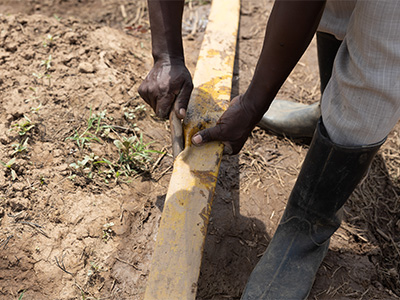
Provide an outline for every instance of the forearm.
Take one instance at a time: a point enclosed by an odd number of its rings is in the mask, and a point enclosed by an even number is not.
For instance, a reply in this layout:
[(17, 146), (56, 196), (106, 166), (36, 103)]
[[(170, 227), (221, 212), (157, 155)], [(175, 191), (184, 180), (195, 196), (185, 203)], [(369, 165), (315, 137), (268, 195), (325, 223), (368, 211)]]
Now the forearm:
[(263, 48), (252, 80), (244, 97), (248, 103), (246, 103), (246, 109), (257, 118), (260, 119), (265, 111), (266, 111), (282, 85), (310, 43), (319, 23), (325, 4), (326, 0), (302, 1), (277, 0), (271, 13), (267, 26)]
[(182, 24), (182, 17), (184, 4), (184, 0), (148, 0), (149, 15), (151, 28), (152, 46), (152, 52), (155, 62), (161, 59), (168, 60), (184, 60), (181, 30)]

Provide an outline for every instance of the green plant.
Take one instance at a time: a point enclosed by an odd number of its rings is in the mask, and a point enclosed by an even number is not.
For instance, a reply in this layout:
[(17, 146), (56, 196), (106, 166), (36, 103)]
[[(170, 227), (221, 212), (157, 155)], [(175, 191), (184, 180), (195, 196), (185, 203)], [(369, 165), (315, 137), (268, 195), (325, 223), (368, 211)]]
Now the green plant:
[(17, 131), (20, 136), (26, 135), (31, 129), (35, 127), (35, 126), (31, 121), (26, 115), (24, 115), (24, 119), (26, 119), (21, 123), (17, 123), (13, 125), (12, 126), (10, 130), (14, 130)]
[(28, 142), (29, 138), (27, 137), (26, 139), (19, 143), (12, 144), (12, 145), (14, 148), (14, 150), (12, 154), (13, 155), (17, 153), (19, 153), (23, 152), (27, 150)]
[(51, 75), (47, 73), (43, 74), (39, 73), (32, 73), (33, 76), (39, 79), (44, 78), (42, 77), (46, 77), (48, 80), (48, 85), (51, 86)]
[(39, 113), (40, 108), (41, 110), (42, 105), (40, 102), (39, 106), (35, 107), (31, 107), (30, 110), (31, 108), (31, 112), (35, 114), (35, 113)]
[(44, 60), (41, 61), (40, 66), (45, 66), (47, 72), (51, 67), (52, 59), (52, 57), (53, 56), (49, 55), (48, 59)]
[(76, 170), (81, 170), (81, 172), (85, 174), (88, 178), (92, 179), (93, 177), (93, 167), (99, 159), (99, 157), (93, 153), (89, 154), (91, 155), (85, 155), (84, 159), (75, 163), (71, 163), (70, 166)]
[(151, 153), (162, 153), (159, 151), (148, 149), (151, 142), (146, 144), (143, 141), (143, 136), (141, 132), (139, 139), (136, 135), (128, 138), (124, 137), (122, 141), (120, 140), (114, 140), (114, 145), (118, 148), (119, 154), (119, 159), (117, 164), (119, 165), (121, 170), (120, 173), (125, 173), (125, 175), (129, 175), (133, 172), (137, 173), (137, 170), (142, 171), (148, 171), (150, 163), (152, 160)]
[(20, 295), (19, 294), (18, 300), (22, 300), (23, 297), (26, 290), (23, 290)]
[(41, 78), (46, 77), (48, 80), (48, 85), (51, 86), (51, 74), (49, 74), (49, 71), (51, 67), (52, 60), (52, 56), (50, 54), (49, 56), (46, 60), (42, 60), (40, 64), (40, 66), (44, 66), (45, 67), (45, 71), (44, 74), (39, 72), (37, 74), (36, 72), (32, 73), (33, 76), (38, 79), (43, 79)]
[(125, 108), (124, 110), (127, 110), (124, 113), (125, 118), (129, 120), (132, 120), (136, 118), (136, 114), (140, 114), (146, 112), (146, 106), (143, 104), (137, 106), (133, 109), (129, 108), (130, 109)]
[(17, 174), (16, 174), (15, 170), (12, 169), (12, 165), (15, 163), (16, 159), (15, 157), (13, 158), (6, 163), (0, 160), (0, 164), (7, 169), (9, 169), (11, 173), (12, 180), (15, 180), (17, 178)]
[(50, 34), (48, 34), (42, 44), (44, 48), (45, 47), (46, 47), (50, 46), (49, 47), (53, 46), (55, 41), (58, 37), (59, 36), (54, 36)]
[(44, 185), (46, 183), (46, 179), (44, 175), (39, 175), (39, 179), (40, 185)]
[[(106, 116), (107, 111), (105, 110), (98, 113), (92, 113), (91, 109), (85, 130), (80, 134), (76, 129), (74, 135), (67, 138), (66, 140), (74, 140), (82, 152), (86, 145), (93, 141), (102, 142), (100, 137), (106, 137), (105, 141), (111, 140), (108, 136), (111, 131), (119, 138), (113, 140), (114, 145), (118, 148), (118, 160), (112, 160), (101, 157), (92, 153), (84, 155), (82, 159), (70, 164), (70, 167), (80, 175), (93, 179), (97, 175), (107, 183), (114, 178), (117, 182), (123, 174), (126, 177), (140, 173), (149, 171), (152, 161), (152, 154), (161, 152), (150, 149), (150, 143), (144, 143), (143, 139), (143, 135), (137, 136), (135, 132), (139, 130), (136, 126), (134, 130), (135, 135), (130, 137), (120, 136), (116, 131), (119, 126), (113, 126), (108, 123), (111, 119)], [(140, 105), (134, 111), (140, 111), (146, 108)], [(70, 180), (74, 181), (75, 177), (70, 176)]]
[[(75, 134), (72, 136), (65, 139), (68, 140), (73, 140), (77, 143), (78, 147), (82, 150), (86, 143), (94, 141), (97, 142), (101, 142), (100, 138), (96, 136), (99, 132), (103, 136), (107, 136), (112, 128), (112, 126), (105, 124), (104, 120), (106, 119), (106, 109), (98, 114), (93, 114), (91, 109), (90, 114), (88, 119), (86, 128), (83, 133), (79, 134), (75, 129)], [(92, 130), (94, 133), (89, 132)]]
[(90, 262), (90, 267), (87, 273), (87, 277), (88, 276), (90, 277), (98, 275), (102, 270), (103, 272), (103, 269), (98, 263), (94, 262)]
[(67, 177), (67, 178), (71, 180), (71, 181), (75, 181), (76, 175), (77, 174), (73, 174)]
[(111, 239), (112, 235), (114, 235), (115, 234), (112, 228), (115, 225), (113, 224), (115, 223), (111, 222), (103, 225), (103, 231), (102, 229), (103, 235), (102, 239), (106, 242)]
[(90, 133), (86, 130), (81, 134), (79, 134), (76, 130), (74, 135), (70, 137), (66, 138), (66, 140), (72, 140), (76, 142), (77, 146), (81, 149), (83, 149), (83, 148), (87, 142), (91, 142), (93, 141), (100, 142), (101, 140), (95, 135)]

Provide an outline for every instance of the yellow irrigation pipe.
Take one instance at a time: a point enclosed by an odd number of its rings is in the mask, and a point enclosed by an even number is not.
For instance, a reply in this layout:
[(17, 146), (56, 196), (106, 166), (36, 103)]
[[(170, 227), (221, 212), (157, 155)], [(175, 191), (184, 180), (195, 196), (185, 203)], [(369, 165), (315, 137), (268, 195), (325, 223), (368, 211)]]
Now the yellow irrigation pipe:
[(197, 285), (208, 222), (224, 145), (218, 142), (213, 142), (201, 147), (193, 147), (190, 141), (193, 134), (201, 129), (214, 125), (222, 113), (229, 106), (237, 34), (239, 21), (240, 0), (213, 0), (209, 20), (200, 52), (193, 81), (194, 88), (184, 123), (185, 149), (175, 159), (173, 171), (162, 215), (144, 300), (184, 300), (195, 299), (196, 295)]

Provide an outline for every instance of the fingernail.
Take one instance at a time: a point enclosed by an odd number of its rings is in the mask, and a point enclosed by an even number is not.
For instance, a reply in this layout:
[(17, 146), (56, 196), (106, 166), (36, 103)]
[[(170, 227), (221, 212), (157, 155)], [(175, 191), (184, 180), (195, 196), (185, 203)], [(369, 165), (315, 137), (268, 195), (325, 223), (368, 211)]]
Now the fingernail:
[(192, 142), (195, 144), (201, 144), (202, 140), (202, 138), (200, 134), (197, 134), (192, 137)]
[(179, 111), (179, 112), (182, 117), (186, 117), (186, 110), (183, 108), (182, 107)]

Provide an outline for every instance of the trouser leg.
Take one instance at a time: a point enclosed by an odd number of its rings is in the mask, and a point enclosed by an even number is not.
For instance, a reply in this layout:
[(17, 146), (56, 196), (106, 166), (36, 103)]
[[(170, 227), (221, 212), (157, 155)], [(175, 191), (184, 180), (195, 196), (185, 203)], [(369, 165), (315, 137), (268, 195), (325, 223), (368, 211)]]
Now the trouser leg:
[(321, 105), (322, 116), (330, 138), (336, 143), (343, 145), (367, 145), (382, 140), (390, 131), (400, 118), (400, 0), (381, 0), (379, 1), (358, 1), (355, 7), (349, 23), (346, 36), (338, 51), (333, 70), (332, 77), (324, 92)]

